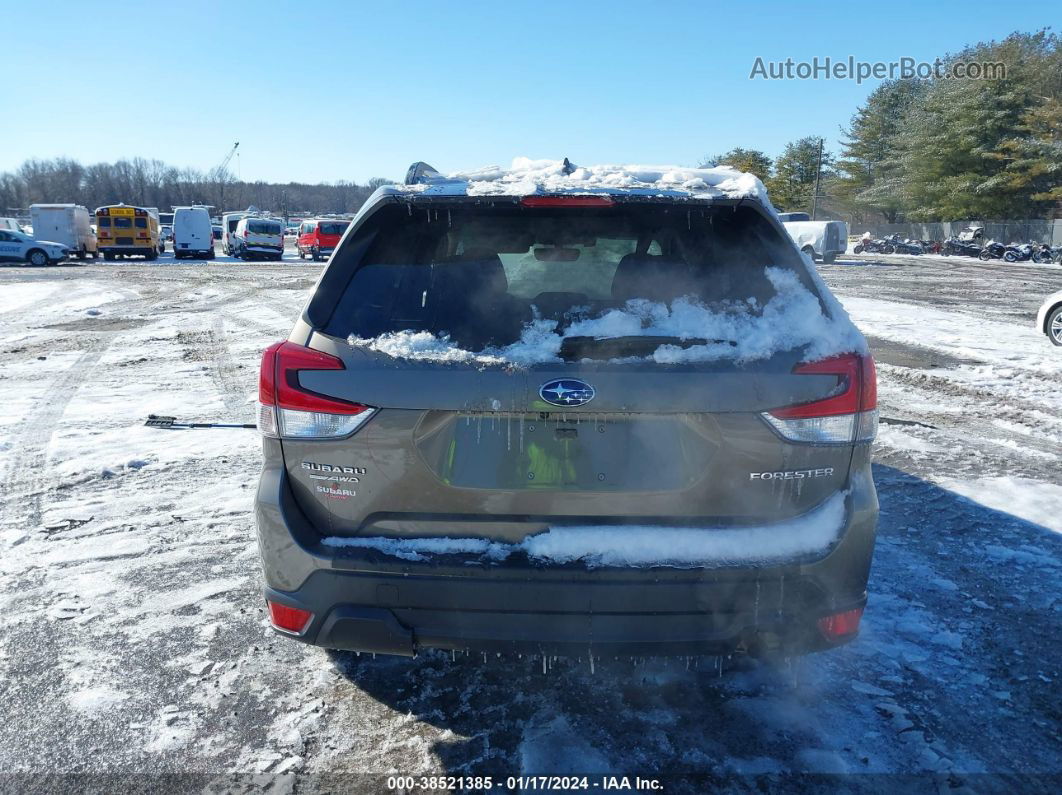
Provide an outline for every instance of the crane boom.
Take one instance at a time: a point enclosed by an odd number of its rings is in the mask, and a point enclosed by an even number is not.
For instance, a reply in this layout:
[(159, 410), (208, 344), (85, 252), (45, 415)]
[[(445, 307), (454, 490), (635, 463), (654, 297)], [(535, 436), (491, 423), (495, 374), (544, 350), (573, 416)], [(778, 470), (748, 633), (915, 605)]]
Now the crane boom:
[(239, 147), (239, 142), (237, 141), (220, 164), (216, 167), (215, 172), (219, 177), (223, 173)]

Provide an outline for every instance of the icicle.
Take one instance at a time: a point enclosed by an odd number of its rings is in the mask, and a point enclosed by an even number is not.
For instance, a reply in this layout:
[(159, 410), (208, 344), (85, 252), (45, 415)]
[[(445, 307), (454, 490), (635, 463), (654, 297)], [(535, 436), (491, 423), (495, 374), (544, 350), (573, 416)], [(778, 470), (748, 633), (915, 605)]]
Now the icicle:
[(590, 671), (593, 676), (595, 673), (595, 669), (594, 658), (591, 652), (589, 656), (589, 661)]
[(456, 650), (452, 649), (451, 652), (452, 658), (452, 662), (456, 662)]
[(452, 225), (451, 212), (449, 208), (447, 211), (447, 222), (448, 228), (452, 228)]
[(546, 657), (543, 653), (542, 658), (542, 672), (544, 676), (547, 672), (547, 662)]

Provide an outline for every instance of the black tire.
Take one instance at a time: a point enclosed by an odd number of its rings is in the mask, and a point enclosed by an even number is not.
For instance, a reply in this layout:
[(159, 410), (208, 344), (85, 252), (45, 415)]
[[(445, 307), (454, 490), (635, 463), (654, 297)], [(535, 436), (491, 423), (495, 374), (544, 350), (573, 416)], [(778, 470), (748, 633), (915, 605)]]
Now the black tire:
[(77, 259), (84, 261), (87, 257), (87, 253), (84, 247), (80, 247), (76, 255)]
[(314, 262), (321, 262), (321, 257), (319, 249), (316, 246), (311, 249), (311, 257)]
[(1045, 332), (1052, 343), (1057, 346), (1062, 346), (1062, 304), (1052, 310), (1047, 316)]
[(104, 256), (105, 261), (113, 261), (115, 260), (115, 256), (113, 253), (109, 252), (105, 252), (103, 256)]
[(824, 264), (832, 264), (836, 261), (837, 253), (829, 253), (831, 254), (824, 255), (822, 260)]
[(1016, 262), (1018, 258), (1017, 254), (1011, 251), (1005, 251), (1003, 257), (1003, 259), (1007, 262), (1011, 263)]
[(887, 254), (895, 254), (895, 247), (891, 245), (887, 245), (882, 248), (882, 253)]
[(153, 248), (150, 254), (145, 255), (145, 259), (148, 261), (156, 261), (158, 258), (158, 252)]
[(26, 253), (26, 262), (36, 267), (42, 267), (48, 265), (50, 261), (45, 251), (41, 249), (32, 249)]
[(858, 255), (859, 254), (863, 253), (864, 248), (861, 244), (857, 244), (853, 249), (853, 252)]
[(982, 251), (978, 254), (978, 258), (983, 261), (987, 261), (993, 258), (990, 252), (986, 249), (982, 249)]

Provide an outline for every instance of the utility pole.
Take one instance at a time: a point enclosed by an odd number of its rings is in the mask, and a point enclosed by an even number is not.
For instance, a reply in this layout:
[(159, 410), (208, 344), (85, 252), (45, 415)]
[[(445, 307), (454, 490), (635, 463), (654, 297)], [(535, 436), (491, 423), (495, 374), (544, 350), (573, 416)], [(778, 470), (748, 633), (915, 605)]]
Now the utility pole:
[(814, 187), (811, 217), (811, 220), (816, 220), (817, 208), (819, 193), (824, 139), (820, 137), (819, 143), (816, 176)]

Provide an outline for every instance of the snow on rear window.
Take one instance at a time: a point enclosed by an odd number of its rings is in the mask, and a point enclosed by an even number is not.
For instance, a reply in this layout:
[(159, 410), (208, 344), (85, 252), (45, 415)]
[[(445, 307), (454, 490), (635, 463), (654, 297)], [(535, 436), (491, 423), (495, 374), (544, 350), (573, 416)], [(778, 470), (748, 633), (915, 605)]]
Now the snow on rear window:
[(355, 271), (325, 330), (360, 349), (412, 360), (522, 365), (588, 359), (650, 358), (660, 363), (701, 362), (722, 359), (759, 360), (806, 345), (810, 358), (864, 348), (861, 337), (815, 275), (807, 270), (789, 241), (752, 208), (627, 205), (605, 211), (451, 208), (422, 214), (401, 212), (380, 230), (373, 248)]
[[(807, 346), (805, 359), (815, 360), (838, 353), (864, 350), (866, 344), (839, 305), (835, 305), (833, 317), (824, 313), (817, 297), (803, 286), (795, 273), (771, 266), (762, 270), (767, 281), (775, 287), (775, 294), (762, 306), (753, 299), (712, 308), (688, 296), (669, 303), (636, 299), (592, 317), (583, 317), (562, 328), (557, 320), (536, 319), (524, 324), (519, 339), (509, 345), (474, 351), (463, 348), (446, 334), (407, 330), (386, 333), (373, 338), (348, 337), (349, 345), (403, 359), (472, 363), (528, 365), (561, 361), (561, 348), (566, 338), (585, 337), (604, 339), (641, 336), (674, 338), (676, 342), (659, 344), (647, 357), (662, 364), (733, 359), (744, 362), (766, 359), (778, 353)], [(679, 345), (688, 340), (706, 340), (701, 344)]]

